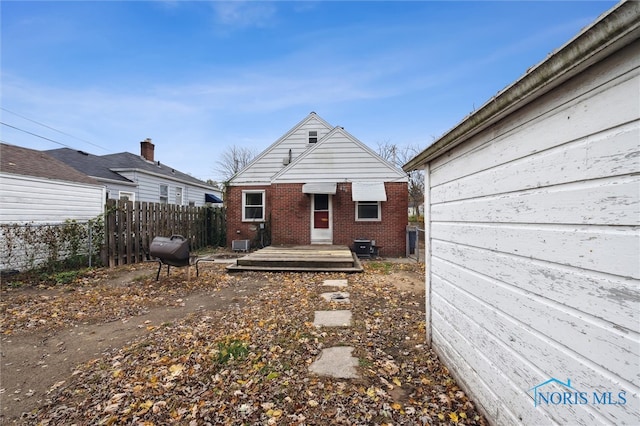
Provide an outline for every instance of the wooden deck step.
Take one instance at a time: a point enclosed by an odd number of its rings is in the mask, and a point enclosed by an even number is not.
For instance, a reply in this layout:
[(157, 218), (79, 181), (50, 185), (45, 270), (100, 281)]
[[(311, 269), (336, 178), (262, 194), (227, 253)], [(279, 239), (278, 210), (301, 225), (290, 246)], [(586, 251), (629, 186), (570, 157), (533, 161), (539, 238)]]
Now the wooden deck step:
[(361, 272), (363, 269), (356, 255), (346, 246), (317, 245), (309, 246), (270, 246), (237, 259), (236, 263), (228, 266), (227, 270), (232, 272), (249, 270), (264, 271), (285, 271), (302, 272), (306, 271), (319, 272)]

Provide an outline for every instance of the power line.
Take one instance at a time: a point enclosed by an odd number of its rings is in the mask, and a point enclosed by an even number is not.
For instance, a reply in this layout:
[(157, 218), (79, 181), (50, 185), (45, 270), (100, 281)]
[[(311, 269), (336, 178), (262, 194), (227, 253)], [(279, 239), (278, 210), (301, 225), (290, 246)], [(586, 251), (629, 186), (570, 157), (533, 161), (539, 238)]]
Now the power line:
[(36, 134), (31, 132), (11, 125), (0, 121), (0, 125), (1, 124), (19, 131), (32, 135), (37, 137), (57, 144), (63, 146), (67, 148), (73, 149), (73, 148), (65, 144), (46, 137)]
[[(55, 131), (62, 134), (73, 138), (108, 152), (111, 152), (108, 149), (84, 139), (75, 136), (57, 129), (53, 127), (22, 115), (12, 111), (0, 106), (0, 109), (6, 112), (10, 113), (19, 117), (26, 120)], [(17, 130), (22, 130), (21, 128)]]

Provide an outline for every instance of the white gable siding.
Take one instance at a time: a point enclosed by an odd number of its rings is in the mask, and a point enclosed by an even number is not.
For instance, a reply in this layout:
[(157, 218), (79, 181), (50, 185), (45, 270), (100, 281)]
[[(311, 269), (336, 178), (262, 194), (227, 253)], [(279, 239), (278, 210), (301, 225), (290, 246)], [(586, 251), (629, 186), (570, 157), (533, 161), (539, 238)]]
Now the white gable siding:
[[(430, 317), (433, 345), (495, 424), (601, 423), (637, 424), (640, 414), (640, 160), (640, 42), (636, 41), (568, 82), (427, 164), (427, 214), (431, 239), (428, 278), (431, 303)], [(575, 390), (588, 392), (588, 404), (534, 406), (532, 388), (549, 379), (570, 380)], [(626, 392), (626, 405), (592, 405), (593, 392)], [(552, 384), (548, 390), (565, 391)]]
[(387, 163), (361, 143), (355, 140), (340, 128), (336, 128), (330, 135), (317, 146), (305, 153), (288, 168), (274, 177), (274, 182), (281, 183), (361, 181), (377, 181), (400, 182), (407, 181), (406, 174)]
[(41, 223), (61, 223), (68, 219), (81, 221), (94, 218), (103, 213), (105, 198), (103, 186), (98, 185), (84, 184), (2, 173), (0, 177), (0, 223), (24, 223), (28, 222)]
[(324, 137), (331, 129), (329, 125), (314, 114), (309, 116), (298, 125), (268, 148), (240, 173), (233, 178), (233, 185), (252, 184), (259, 184), (270, 183), (272, 177), (286, 166), (284, 160), (289, 158), (289, 150), (291, 150), (292, 161), (314, 145), (308, 143), (308, 131), (313, 130), (318, 131), (318, 140)]

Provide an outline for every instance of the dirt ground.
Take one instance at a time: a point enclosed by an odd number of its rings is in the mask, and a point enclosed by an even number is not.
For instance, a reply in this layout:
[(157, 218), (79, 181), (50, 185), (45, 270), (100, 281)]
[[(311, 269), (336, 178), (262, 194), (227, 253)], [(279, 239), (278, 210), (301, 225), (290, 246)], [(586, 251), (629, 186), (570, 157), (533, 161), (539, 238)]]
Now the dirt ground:
[[(141, 338), (160, 325), (175, 322), (199, 310), (210, 311), (227, 310), (242, 306), (247, 300), (260, 292), (263, 283), (239, 274), (234, 274), (234, 279), (227, 287), (214, 290), (198, 290), (182, 295), (170, 306), (149, 307), (140, 315), (123, 317), (103, 323), (79, 324), (60, 329), (10, 334), (2, 334), (0, 352), (0, 424), (20, 424), (22, 414), (40, 407), (51, 390), (72, 376), (77, 366), (88, 361), (101, 357), (111, 349), (123, 347), (133, 340)], [(132, 286), (144, 280), (153, 280), (156, 270), (154, 264), (137, 270), (115, 269), (110, 271), (100, 285), (108, 287)], [(424, 300), (424, 280), (412, 271), (397, 271), (387, 274), (381, 274), (380, 279), (391, 283), (399, 290), (414, 293), (417, 298)], [(8, 294), (3, 292), (2, 298), (13, 297), (22, 292), (31, 296), (60, 294), (65, 290), (25, 288)], [(159, 280), (164, 280), (164, 273)]]

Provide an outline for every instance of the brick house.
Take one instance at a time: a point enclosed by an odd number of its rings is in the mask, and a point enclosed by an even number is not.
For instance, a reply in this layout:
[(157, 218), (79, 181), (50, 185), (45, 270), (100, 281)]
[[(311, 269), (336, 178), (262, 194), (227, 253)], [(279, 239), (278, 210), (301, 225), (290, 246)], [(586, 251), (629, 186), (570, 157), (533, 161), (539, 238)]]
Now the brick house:
[(373, 240), (381, 256), (403, 256), (405, 252), (405, 228), (407, 224), (408, 192), (407, 175), (382, 158), (342, 128), (332, 126), (313, 112), (259, 155), (246, 167), (230, 180), (226, 195), (227, 217), (227, 241), (240, 240), (251, 240), (254, 247), (269, 241), (275, 245), (335, 244), (352, 247), (356, 239)]

